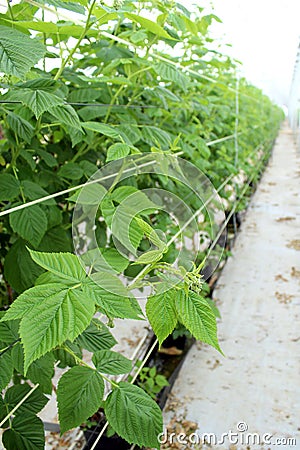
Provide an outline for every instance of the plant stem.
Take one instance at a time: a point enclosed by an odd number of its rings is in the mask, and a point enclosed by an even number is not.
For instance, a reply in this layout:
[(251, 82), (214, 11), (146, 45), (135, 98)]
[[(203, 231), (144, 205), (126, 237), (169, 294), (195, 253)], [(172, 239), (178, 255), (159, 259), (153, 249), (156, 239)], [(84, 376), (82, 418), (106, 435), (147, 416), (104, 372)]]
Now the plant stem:
[(86, 23), (84, 29), (81, 34), (76, 44), (69, 54), (62, 63), (61, 67), (60, 68), (56, 74), (54, 78), (54, 80), (58, 80), (67, 64), (68, 64), (77, 50), (85, 36), (90, 26), (90, 20), (92, 13), (92, 11), (97, 0), (93, 0), (89, 9)]
[(73, 356), (76, 361), (79, 365), (82, 365), (89, 368), (89, 369), (97, 371), (101, 376), (104, 379), (109, 382), (112, 386), (117, 387), (119, 385), (104, 375), (96, 369), (88, 364), (79, 357), (78, 357), (66, 344), (61, 347), (66, 351), (72, 356)]

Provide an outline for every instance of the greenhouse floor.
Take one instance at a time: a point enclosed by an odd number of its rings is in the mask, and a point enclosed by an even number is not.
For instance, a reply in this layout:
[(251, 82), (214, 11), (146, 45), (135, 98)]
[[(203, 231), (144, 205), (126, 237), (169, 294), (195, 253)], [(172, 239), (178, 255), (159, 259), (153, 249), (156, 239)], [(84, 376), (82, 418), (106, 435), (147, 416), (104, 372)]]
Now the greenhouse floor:
[[(222, 316), (218, 329), (219, 339), (225, 358), (211, 347), (197, 344), (190, 350), (174, 386), (164, 414), (165, 423), (171, 431), (187, 433), (195, 429), (200, 438), (203, 433), (213, 433), (217, 435), (207, 439), (215, 449), (268, 449), (283, 448), (300, 449), (300, 360), (299, 355), (300, 331), (300, 153), (295, 146), (291, 131), (285, 123), (275, 143), (272, 157), (249, 207), (245, 220), (237, 237), (232, 253), (224, 269), (214, 292), (214, 296)], [(231, 431), (238, 434), (223, 444), (219, 441), (222, 434)], [(162, 448), (209, 448), (205, 447), (167, 445)], [(189, 442), (200, 440), (191, 434), (189, 438), (179, 437)], [(258, 439), (252, 433), (257, 433), (263, 444), (257, 445)], [(266, 443), (262, 440), (265, 433), (272, 436), (265, 436)]]

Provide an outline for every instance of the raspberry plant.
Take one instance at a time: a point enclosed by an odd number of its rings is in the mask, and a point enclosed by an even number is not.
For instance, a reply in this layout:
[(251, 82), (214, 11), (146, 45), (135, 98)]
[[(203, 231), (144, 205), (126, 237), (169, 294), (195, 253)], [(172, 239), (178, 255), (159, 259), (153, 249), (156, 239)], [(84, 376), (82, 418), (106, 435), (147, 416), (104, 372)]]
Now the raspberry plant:
[[(181, 4), (169, 0), (138, 3), (128, 0), (110, 7), (98, 1), (22, 0), (9, 7), (0, 17), (1, 124), (0, 157), (0, 268), (1, 272), (0, 373), (0, 416), (4, 448), (23, 450), (44, 448), (43, 422), (36, 414), (46, 405), (51, 390), (55, 364), (68, 368), (59, 381), (57, 395), (61, 433), (78, 426), (103, 406), (111, 428), (130, 443), (158, 448), (157, 437), (162, 430), (162, 415), (155, 401), (139, 387), (125, 381), (117, 383), (109, 375), (128, 374), (132, 369), (130, 360), (111, 350), (116, 343), (108, 327), (94, 315), (99, 311), (111, 326), (115, 318), (144, 320), (145, 316), (133, 293), (148, 286), (147, 274), (155, 274), (159, 278), (146, 302), (146, 315), (160, 343), (181, 323), (195, 337), (219, 349), (214, 309), (201, 293), (200, 254), (194, 266), (173, 267), (177, 228), (159, 206), (143, 196), (142, 189), (150, 187), (166, 189), (183, 200), (194, 214), (201, 205), (195, 194), (190, 195), (183, 184), (164, 175), (146, 174), (128, 177), (110, 187), (95, 210), (97, 246), (103, 251), (102, 263), (94, 265), (92, 252), (87, 252), (85, 264), (73, 252), (71, 225), (75, 204), (86, 181), (108, 162), (139, 156), (141, 165), (146, 155), (179, 155), (203, 172), (218, 189), (229, 175), (245, 174), (249, 179), (264, 158), (257, 148), (267, 155), (283, 115), (262, 92), (241, 79), (239, 85), (239, 122), (236, 130), (236, 64), (227, 57), (219, 53), (209, 33), (209, 24), (220, 19), (213, 15), (205, 15), (201, 8), (191, 13)], [(112, 227), (112, 218), (118, 207), (138, 192), (146, 209), (133, 216), (129, 226), (132, 249), (143, 253), (134, 263), (120, 254), (108, 230)], [(84, 207), (95, 208), (95, 200), (105, 191), (98, 185), (90, 190)], [(83, 348), (93, 354), (91, 367), (82, 358)], [(119, 275), (134, 277), (134, 284), (123, 286)], [(205, 211), (203, 230), (209, 230), (209, 216)], [(168, 246), (157, 230), (162, 231), (173, 242)], [(114, 230), (122, 243), (122, 223)], [(238, 133), (238, 158), (232, 134)], [(110, 394), (104, 394), (104, 381), (111, 385)], [(219, 192), (224, 199), (228, 196), (223, 187)], [(175, 276), (177, 283), (166, 290)]]

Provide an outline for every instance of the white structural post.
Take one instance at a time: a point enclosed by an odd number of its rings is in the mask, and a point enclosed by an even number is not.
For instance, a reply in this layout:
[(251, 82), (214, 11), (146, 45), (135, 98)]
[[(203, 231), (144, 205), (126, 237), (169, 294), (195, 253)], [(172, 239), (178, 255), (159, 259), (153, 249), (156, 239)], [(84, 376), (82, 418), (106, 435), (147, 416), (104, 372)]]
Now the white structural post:
[(293, 76), (290, 90), (289, 103), (289, 122), (292, 129), (294, 133), (296, 142), (297, 142), (299, 146), (300, 136), (300, 39), (299, 41), (298, 50), (296, 59), (295, 64)]

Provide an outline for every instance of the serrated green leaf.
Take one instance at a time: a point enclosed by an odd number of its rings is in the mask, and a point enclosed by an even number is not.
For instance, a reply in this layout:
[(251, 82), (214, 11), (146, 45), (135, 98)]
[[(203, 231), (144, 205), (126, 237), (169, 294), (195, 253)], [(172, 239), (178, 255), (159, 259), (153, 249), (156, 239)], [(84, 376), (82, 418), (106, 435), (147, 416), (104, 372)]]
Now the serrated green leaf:
[(20, 194), (20, 184), (19, 182), (13, 175), (4, 173), (0, 175), (0, 201), (8, 201), (13, 200), (19, 196)]
[(84, 174), (83, 170), (80, 166), (80, 165), (75, 163), (69, 162), (67, 162), (67, 163), (61, 166), (58, 172), (58, 174), (60, 177), (72, 180), (79, 180)]
[(171, 138), (169, 134), (165, 131), (157, 127), (153, 126), (146, 126), (142, 128), (142, 139), (147, 143), (152, 146), (162, 146), (160, 147), (164, 150), (170, 149), (169, 148), (171, 144)]
[(61, 433), (80, 425), (97, 411), (101, 404), (104, 392), (104, 383), (100, 374), (95, 370), (82, 366), (76, 366), (72, 368), (61, 377), (58, 384), (57, 395), (59, 418), (61, 430)]
[[(4, 344), (8, 345), (16, 341), (19, 337), (18, 331), (19, 327), (19, 322), (14, 320), (15, 321), (9, 321), (1, 322), (0, 325), (0, 342), (4, 343)], [(6, 312), (2, 311), (0, 313), (0, 320), (3, 316), (4, 318), (5, 313)]]
[(45, 90), (41, 89), (17, 89), (13, 91), (9, 91), (7, 95), (7, 100), (20, 101), (24, 105), (28, 107), (34, 114), (37, 119), (45, 112), (54, 107), (58, 105), (63, 105), (63, 99)]
[(29, 249), (30, 254), (32, 258), (38, 265), (62, 278), (64, 278), (75, 283), (83, 281), (86, 277), (86, 273), (79, 260), (78, 257), (70, 253), (49, 253), (37, 252)]
[(98, 272), (103, 271), (113, 272), (118, 273), (122, 272), (128, 267), (129, 263), (128, 259), (122, 256), (116, 249), (112, 248), (106, 249), (108, 248), (97, 248), (89, 251), (84, 254), (82, 258), (86, 266), (92, 266), (94, 270)]
[(25, 414), (23, 415), (18, 415), (12, 420), (11, 429), (6, 430), (3, 434), (2, 439), (3, 444), (7, 450), (44, 450), (45, 441), (44, 432), (44, 427), (43, 423), (39, 417), (37, 417), (33, 414)]
[(76, 128), (76, 129), (81, 130), (81, 127), (78, 115), (77, 114), (73, 107), (69, 105), (59, 105), (51, 108), (47, 110), (47, 111), (57, 119), (64, 125)]
[(80, 125), (85, 129), (90, 130), (104, 135), (110, 137), (114, 138), (118, 138), (119, 137), (119, 133), (112, 127), (108, 125), (97, 122), (84, 122)]
[(104, 272), (96, 272), (90, 276), (91, 280), (99, 285), (99, 287), (107, 292), (111, 292), (120, 296), (124, 296), (125, 297), (129, 296), (129, 293), (126, 287), (118, 277), (118, 276), (112, 273)]
[[(44, 299), (52, 296), (57, 293), (58, 288), (63, 287), (57, 281), (55, 286), (55, 284), (42, 285), (40, 286), (35, 286), (27, 290), (18, 296), (15, 300), (10, 306), (1, 319), (1, 322), (12, 320), (20, 319), (24, 317), (27, 312), (31, 309), (37, 304), (42, 303)], [(64, 290), (67, 287), (63, 285)]]
[(211, 308), (211, 309), (214, 314), (216, 318), (221, 318), (221, 315), (219, 310), (215, 303), (211, 298), (207, 297), (203, 298), (203, 300), (205, 300)]
[(130, 146), (126, 144), (122, 143), (115, 143), (109, 147), (107, 153), (106, 162), (107, 162), (123, 158), (127, 156), (130, 152)]
[(179, 320), (191, 333), (194, 337), (214, 347), (222, 353), (218, 343), (216, 319), (214, 314), (206, 301), (196, 293), (190, 292), (188, 296), (184, 291), (179, 291), (176, 300), (176, 309)]
[(41, 149), (37, 149), (36, 152), (42, 161), (44, 161), (47, 166), (52, 168), (58, 165), (58, 163), (54, 156), (50, 153), (46, 151)]
[[(32, 200), (38, 199), (49, 195), (49, 193), (38, 184), (34, 182), (27, 180), (25, 180), (21, 182), (21, 186), (24, 194), (27, 199)], [(43, 205), (56, 205), (55, 201), (52, 199), (50, 199), (43, 202)]]
[(54, 375), (54, 366), (55, 360), (54, 356), (50, 353), (49, 353), (34, 361), (29, 367), (27, 373), (27, 377), (34, 383), (38, 383), (42, 391), (46, 394), (51, 394), (53, 388), (52, 383), (52, 379)]
[(95, 184), (90, 184), (85, 186), (80, 190), (75, 192), (68, 200), (70, 201), (77, 202), (81, 205), (99, 205), (102, 200), (107, 192), (105, 188), (101, 185), (97, 183), (93, 183)]
[(124, 382), (120, 382), (119, 387), (113, 390), (109, 395), (105, 403), (105, 413), (109, 422), (120, 436), (131, 444), (135, 443), (140, 446), (159, 448), (158, 436), (162, 431), (163, 424), (161, 411), (157, 403), (148, 396), (145, 391), (138, 387)]
[(125, 124), (121, 124), (116, 127), (116, 129), (127, 144), (132, 145), (134, 145), (141, 139), (142, 135), (140, 131), (137, 126), (134, 126)]
[(36, 279), (43, 271), (43, 269), (34, 263), (26, 247), (25, 243), (22, 239), (18, 239), (12, 246), (8, 252), (5, 258), (4, 265), (4, 274), (6, 279), (16, 292), (19, 293), (31, 287), (34, 283)]
[(171, 289), (163, 293), (151, 296), (148, 298), (146, 306), (146, 313), (149, 321), (153, 330), (159, 341), (160, 346), (164, 340), (170, 335), (176, 326), (178, 320), (175, 305), (176, 296), (178, 295), (178, 291), (174, 289)]
[(0, 356), (0, 368), (1, 366), (0, 375), (0, 391), (1, 391), (7, 386), (11, 379), (13, 374), (14, 366), (12, 358), (11, 353), (10, 351), (7, 351), (1, 355)]
[[(62, 227), (55, 226), (48, 230), (45, 235), (44, 235), (38, 248), (39, 251), (47, 252), (51, 251), (60, 252), (70, 252), (73, 248), (72, 244), (71, 237), (65, 229)], [(49, 218), (48, 220), (48, 226), (54, 225), (49, 223)], [(53, 215), (52, 218), (53, 220)]]
[(147, 252), (142, 254), (143, 255), (139, 256), (135, 262), (135, 264), (151, 264), (158, 261), (162, 258), (163, 254), (161, 251), (162, 250), (151, 250)]
[[(35, 414), (42, 410), (47, 403), (48, 399), (42, 392), (40, 388), (36, 388), (30, 395), (19, 407), (16, 412), (17, 415), (29, 413)], [(8, 411), (13, 409), (28, 393), (32, 388), (26, 383), (24, 384), (14, 385), (7, 390), (5, 396), (4, 400), (7, 405)]]
[(125, 13), (125, 17), (126, 17), (139, 24), (145, 29), (149, 31), (159, 37), (171, 40), (173, 40), (173, 39), (161, 26), (154, 22), (150, 20), (139, 15), (138, 15), (131, 13)]
[(42, 238), (47, 230), (48, 223), (46, 215), (42, 209), (39, 205), (34, 205), (27, 208), (11, 213), (9, 217), (10, 226), (12, 227), (13, 231), (17, 233), (21, 237), (25, 240), (29, 242), (34, 246), (38, 246), (40, 243)]
[(93, 298), (95, 303), (98, 307), (106, 316), (114, 318), (128, 318), (130, 319), (141, 320), (142, 312), (134, 298), (133, 302), (130, 298), (117, 295), (111, 292), (106, 291), (101, 287), (90, 279), (89, 281), (84, 284), (83, 289), (87, 296)]
[(95, 352), (101, 350), (109, 349), (114, 346), (117, 342), (106, 326), (99, 320), (94, 318), (88, 327), (84, 331), (75, 341), (82, 347), (91, 352)]
[(32, 39), (28, 36), (14, 29), (3, 26), (0, 26), (0, 71), (10, 75), (14, 75), (22, 79), (28, 71), (44, 56), (46, 49), (38, 40)]
[(121, 354), (110, 350), (101, 350), (94, 353), (92, 360), (97, 370), (102, 373), (114, 375), (123, 374), (130, 372), (132, 368), (132, 361), (127, 358)]
[(163, 81), (166, 80), (171, 81), (175, 83), (185, 91), (187, 90), (188, 81), (189, 81), (187, 76), (186, 75), (182, 73), (182, 69), (181, 68), (177, 68), (169, 64), (163, 62), (159, 62), (159, 63), (154, 65), (153, 67), (156, 73), (161, 77)]
[[(63, 285), (55, 285), (56, 291), (50, 296), (42, 300), (44, 301), (35, 302), (34, 307), (28, 310), (21, 321), (20, 328), (20, 336), (23, 344), (25, 357), (24, 362), (24, 367), (25, 373), (33, 361), (44, 355), (57, 346), (61, 345), (67, 340), (73, 341), (89, 324), (94, 314), (95, 309), (93, 300), (85, 295), (80, 289), (68, 289)], [(34, 288), (40, 289), (41, 285)]]
[(140, 218), (136, 217), (135, 219), (139, 226), (145, 234), (150, 241), (156, 246), (157, 246), (160, 251), (163, 252), (167, 247), (166, 248), (166, 243), (161, 240), (158, 235), (156, 231), (147, 222)]
[(30, 143), (35, 131), (34, 128), (28, 121), (17, 115), (12, 112), (10, 112), (7, 116), (7, 120), (8, 124), (13, 131), (26, 142)]

